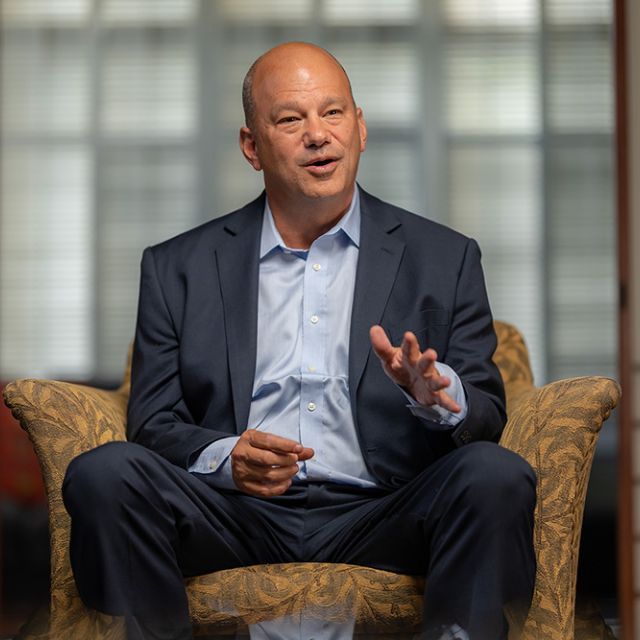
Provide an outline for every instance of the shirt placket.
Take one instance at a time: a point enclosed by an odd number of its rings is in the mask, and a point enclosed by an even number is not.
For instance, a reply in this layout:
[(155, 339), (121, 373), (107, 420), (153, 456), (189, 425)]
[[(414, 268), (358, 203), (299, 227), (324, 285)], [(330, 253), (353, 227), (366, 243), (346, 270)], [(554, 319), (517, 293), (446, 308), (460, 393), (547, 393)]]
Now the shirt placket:
[[(322, 440), (323, 413), (325, 404), (324, 393), (324, 379), (326, 375), (326, 364), (325, 351), (327, 342), (328, 320), (327, 293), (329, 260), (327, 248), (331, 240), (329, 236), (317, 240), (309, 250), (305, 266), (303, 292), (301, 384), (300, 403), (300, 440), (305, 446), (312, 447), (319, 458), (323, 457)], [(313, 479), (313, 461), (303, 466), (301, 476)]]

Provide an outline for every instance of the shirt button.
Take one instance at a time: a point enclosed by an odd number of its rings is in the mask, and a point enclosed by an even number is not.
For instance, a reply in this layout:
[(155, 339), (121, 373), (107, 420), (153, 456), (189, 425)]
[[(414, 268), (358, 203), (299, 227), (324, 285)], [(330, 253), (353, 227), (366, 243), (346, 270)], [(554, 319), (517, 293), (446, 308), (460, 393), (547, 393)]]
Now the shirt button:
[(309, 402), (307, 406), (307, 409), (311, 412), (315, 411), (316, 409), (317, 408), (315, 403), (311, 402)]
[(308, 370), (309, 372), (314, 373), (316, 371), (316, 367), (312, 365), (309, 365)]
[(319, 321), (319, 317), (315, 314), (311, 316), (310, 321), (313, 324), (317, 324)]
[(313, 270), (316, 271), (316, 272), (321, 270), (321, 265), (318, 263), (316, 263), (312, 265)]

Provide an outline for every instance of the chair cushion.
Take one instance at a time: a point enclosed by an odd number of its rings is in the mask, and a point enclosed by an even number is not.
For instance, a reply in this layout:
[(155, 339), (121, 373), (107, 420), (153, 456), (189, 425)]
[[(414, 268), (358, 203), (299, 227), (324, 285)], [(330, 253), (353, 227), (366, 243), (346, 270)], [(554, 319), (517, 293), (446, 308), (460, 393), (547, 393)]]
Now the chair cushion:
[(359, 632), (387, 632), (416, 630), (420, 625), (424, 582), (422, 577), (401, 575), (365, 567), (342, 564), (318, 563), (289, 563), (285, 564), (261, 565), (227, 570), (186, 580), (192, 619), (201, 627), (219, 629), (225, 626), (240, 627), (260, 621), (298, 614), (303, 611), (306, 618), (342, 622), (354, 619)]

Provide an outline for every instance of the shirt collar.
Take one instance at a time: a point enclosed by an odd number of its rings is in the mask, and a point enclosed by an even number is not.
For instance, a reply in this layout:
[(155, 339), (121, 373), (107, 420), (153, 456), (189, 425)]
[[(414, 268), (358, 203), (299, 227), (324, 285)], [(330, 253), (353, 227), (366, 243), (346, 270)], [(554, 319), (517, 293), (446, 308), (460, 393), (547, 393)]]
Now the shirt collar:
[[(354, 186), (354, 194), (350, 206), (345, 215), (330, 229), (323, 236), (334, 235), (342, 231), (351, 241), (357, 247), (359, 247), (360, 237), (360, 199), (358, 187)], [(287, 247), (281, 237), (276, 227), (269, 204), (268, 199), (265, 199), (260, 249), (260, 259), (264, 258), (267, 254), (277, 247), (291, 251), (293, 250)]]

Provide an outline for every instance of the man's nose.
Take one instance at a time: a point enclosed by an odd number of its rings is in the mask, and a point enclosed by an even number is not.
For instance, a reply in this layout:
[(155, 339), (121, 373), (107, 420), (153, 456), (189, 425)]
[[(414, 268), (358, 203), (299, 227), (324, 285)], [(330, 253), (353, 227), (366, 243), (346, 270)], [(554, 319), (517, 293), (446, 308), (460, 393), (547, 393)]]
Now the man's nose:
[(303, 135), (303, 141), (306, 147), (314, 146), (319, 147), (329, 142), (330, 138), (328, 127), (322, 118), (318, 116), (311, 116), (306, 119), (306, 126)]

